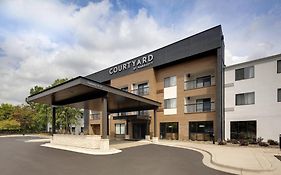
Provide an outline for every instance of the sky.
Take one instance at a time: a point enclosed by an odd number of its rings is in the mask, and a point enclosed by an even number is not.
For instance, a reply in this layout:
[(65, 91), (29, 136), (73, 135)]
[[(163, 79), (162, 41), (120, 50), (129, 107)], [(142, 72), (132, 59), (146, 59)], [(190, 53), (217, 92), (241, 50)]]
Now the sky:
[(281, 53), (281, 1), (277, 0), (197, 0), (138, 0), (134, 1), (130, 0), (95, 1), (77, 0), (0, 0), (0, 103), (25, 104), (25, 99), (29, 94), (29, 90), (36, 85), (45, 87), (51, 84), (57, 78), (73, 78), (80, 75), (84, 76), (135, 57), (218, 25), (222, 25), (225, 43), (225, 64), (229, 65)]

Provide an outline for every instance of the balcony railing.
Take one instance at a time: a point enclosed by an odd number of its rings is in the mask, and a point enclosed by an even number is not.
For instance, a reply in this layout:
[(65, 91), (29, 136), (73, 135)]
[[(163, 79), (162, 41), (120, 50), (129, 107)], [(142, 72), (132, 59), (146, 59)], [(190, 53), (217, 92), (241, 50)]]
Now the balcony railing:
[(132, 93), (138, 95), (142, 96), (150, 94), (149, 93), (149, 87), (141, 87), (143, 88), (134, 89), (133, 88)]
[(215, 102), (203, 102), (203, 103), (187, 104), (185, 106), (185, 113), (193, 113), (206, 112), (210, 112), (215, 111)]
[(207, 87), (212, 86), (210, 85), (215, 85), (215, 78), (216, 77), (212, 76), (207, 77), (209, 76), (205, 77), (199, 78), (193, 80), (189, 80), (184, 82), (185, 88), (185, 90), (189, 90), (198, 88)]

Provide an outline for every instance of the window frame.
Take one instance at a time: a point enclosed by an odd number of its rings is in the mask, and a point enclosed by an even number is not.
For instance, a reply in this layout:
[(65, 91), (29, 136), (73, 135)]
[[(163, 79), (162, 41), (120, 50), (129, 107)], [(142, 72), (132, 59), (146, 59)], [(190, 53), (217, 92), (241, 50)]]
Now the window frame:
[(278, 88), (277, 91), (277, 102), (281, 102), (281, 88)]
[[(255, 66), (247, 66), (249, 67), (238, 68), (240, 69), (235, 69), (235, 81), (238, 81), (248, 79), (255, 78)], [(243, 71), (243, 75), (242, 76), (238, 78), (237, 74), (239, 71)], [(246, 77), (246, 72), (248, 68), (249, 70), (249, 77)], [(250, 72), (250, 69), (253, 68), (253, 74), (251, 78), (250, 74), (251, 76)]]
[[(172, 76), (164, 78), (164, 88), (167, 88), (177, 86), (177, 77), (175, 76)], [(171, 82), (171, 78), (175, 78), (175, 84), (172, 84)], [(165, 80), (169, 80), (169, 84), (166, 86)]]
[[(255, 92), (247, 92), (245, 93), (235, 94), (235, 104), (236, 106), (251, 105), (255, 104)], [(246, 103), (245, 96), (250, 94), (253, 94), (253, 103), (248, 103), (250, 102)], [(238, 95), (243, 95), (243, 103), (239, 104), (241, 103), (238, 104)]]
[[(116, 123), (115, 126), (115, 134), (118, 135), (125, 135), (125, 131), (126, 133), (125, 129), (126, 131), (125, 124), (126, 123)], [(117, 125), (119, 125), (119, 131), (117, 132), (116, 133), (117, 129)], [(124, 126), (124, 130), (120, 129), (123, 127), (121, 126)], [(121, 132), (124, 131), (124, 133)]]
[[(168, 99), (164, 99), (164, 109), (176, 109), (177, 107), (177, 98), (172, 98)], [(172, 106), (170, 102), (170, 105), (169, 105), (166, 103), (172, 100), (175, 100), (175, 106)]]
[(278, 74), (281, 73), (281, 60), (277, 60), (277, 72)]

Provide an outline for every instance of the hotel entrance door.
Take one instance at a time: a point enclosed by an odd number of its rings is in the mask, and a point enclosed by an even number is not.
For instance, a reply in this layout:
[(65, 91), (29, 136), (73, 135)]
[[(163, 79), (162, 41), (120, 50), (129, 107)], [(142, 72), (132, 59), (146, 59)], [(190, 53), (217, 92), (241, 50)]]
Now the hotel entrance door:
[(138, 124), (133, 124), (133, 139), (145, 139), (146, 129), (146, 124), (144, 123), (136, 123)]

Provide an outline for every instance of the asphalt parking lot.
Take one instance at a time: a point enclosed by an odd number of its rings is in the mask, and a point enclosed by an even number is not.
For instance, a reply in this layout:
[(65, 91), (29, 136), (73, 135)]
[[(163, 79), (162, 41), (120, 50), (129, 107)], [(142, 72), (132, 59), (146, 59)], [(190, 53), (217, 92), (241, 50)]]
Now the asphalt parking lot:
[(163, 175), (222, 175), (227, 173), (214, 170), (207, 167), (202, 163), (202, 155), (197, 152), (189, 150), (156, 145), (145, 145), (123, 149), (123, 152), (115, 155), (97, 156), (76, 153), (39, 146), (43, 143), (26, 143), (23, 141), (31, 139), (27, 137), (16, 137), (12, 138), (0, 138), (0, 175), (14, 175), (18, 174), (23, 175), (91, 175)]

